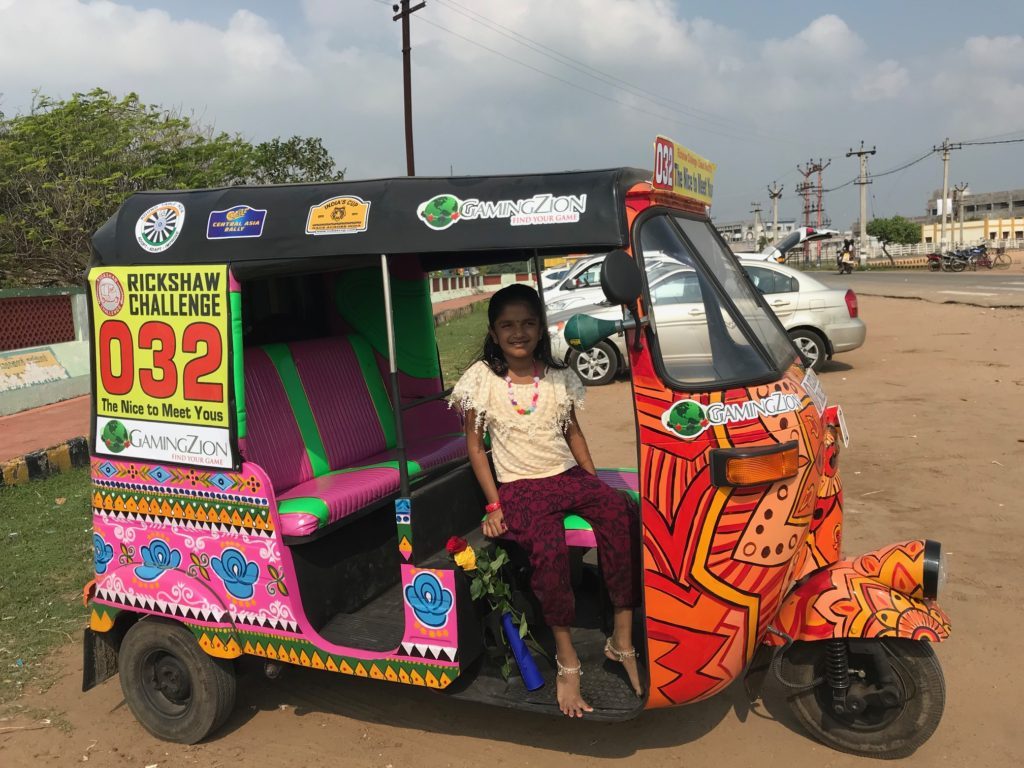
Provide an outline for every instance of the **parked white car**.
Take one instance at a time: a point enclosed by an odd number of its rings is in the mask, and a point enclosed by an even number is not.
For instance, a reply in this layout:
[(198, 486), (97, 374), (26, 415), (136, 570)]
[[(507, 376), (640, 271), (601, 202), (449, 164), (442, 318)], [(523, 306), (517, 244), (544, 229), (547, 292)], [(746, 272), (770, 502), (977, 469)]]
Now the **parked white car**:
[[(807, 274), (783, 265), (751, 259), (741, 259), (740, 264), (753, 285), (761, 292), (794, 343), (813, 369), (817, 370), (834, 355), (859, 348), (866, 338), (866, 326), (859, 317), (857, 297), (853, 290), (832, 289)], [(625, 337), (621, 335), (603, 341), (587, 352), (581, 353), (570, 349), (563, 339), (562, 329), (572, 315), (581, 313), (608, 320), (621, 320), (621, 308), (604, 303), (587, 307), (574, 307), (547, 315), (553, 353), (572, 367), (587, 385), (607, 384), (628, 366)], [(697, 272), (677, 265), (676, 269), (661, 273), (660, 278), (647, 276), (659, 332), (678, 334), (677, 347), (683, 342), (682, 336), (689, 326), (703, 326), (706, 321)]]
[[(576, 307), (586, 307), (602, 302), (605, 298), (600, 282), (600, 274), (605, 254), (602, 253), (584, 258), (571, 267), (551, 289), (543, 283), (546, 310), (549, 314)], [(656, 253), (646, 256), (650, 270), (659, 269), (663, 260), (667, 269), (679, 267), (678, 263)]]
[(760, 253), (754, 252), (742, 252), (734, 251), (735, 255), (742, 259), (747, 259), (772, 262), (782, 264), (786, 261), (788, 256), (796, 247), (805, 243), (829, 239), (841, 235), (837, 230), (804, 226), (796, 228), (777, 243), (768, 243)]

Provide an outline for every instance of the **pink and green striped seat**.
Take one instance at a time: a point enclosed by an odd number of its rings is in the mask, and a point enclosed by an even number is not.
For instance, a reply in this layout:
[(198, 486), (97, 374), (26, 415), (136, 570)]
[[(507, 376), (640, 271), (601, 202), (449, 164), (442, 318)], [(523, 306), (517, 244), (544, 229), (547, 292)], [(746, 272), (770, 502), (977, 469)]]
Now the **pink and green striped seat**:
[[(245, 386), (247, 433), (243, 449), (246, 458), (264, 468), (276, 494), (283, 536), (297, 538), (313, 536), (342, 520), (396, 493), (400, 489), (394, 419), (389, 396), (380, 372), (375, 354), (365, 338), (354, 334), (246, 349), (245, 356)], [(403, 422), (407, 436), (407, 466), (411, 477), (467, 455), (458, 417), (436, 401), (406, 412)]]
[[(617, 468), (597, 468), (597, 476), (612, 488), (627, 493), (634, 501), (639, 502), (639, 491), (637, 470), (633, 469)], [(570, 546), (588, 548), (597, 547), (596, 538), (590, 523), (578, 515), (572, 514), (564, 517), (564, 524), (566, 543)]]

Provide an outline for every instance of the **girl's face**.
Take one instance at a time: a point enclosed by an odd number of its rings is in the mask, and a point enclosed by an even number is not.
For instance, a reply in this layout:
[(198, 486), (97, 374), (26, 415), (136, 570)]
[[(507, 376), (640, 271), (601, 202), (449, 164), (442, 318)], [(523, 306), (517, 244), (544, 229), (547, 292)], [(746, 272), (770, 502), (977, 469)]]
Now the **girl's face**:
[(540, 319), (531, 307), (526, 304), (517, 302), (506, 305), (489, 331), (491, 337), (500, 347), (507, 361), (520, 360), (532, 360), (542, 332)]

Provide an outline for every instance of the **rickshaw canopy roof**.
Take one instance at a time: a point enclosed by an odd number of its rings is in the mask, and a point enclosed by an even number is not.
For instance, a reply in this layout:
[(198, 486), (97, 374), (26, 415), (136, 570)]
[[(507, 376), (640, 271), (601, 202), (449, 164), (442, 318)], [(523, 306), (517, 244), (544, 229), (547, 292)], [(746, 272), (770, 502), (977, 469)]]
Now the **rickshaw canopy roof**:
[[(603, 170), (501, 176), (411, 177), (325, 183), (230, 187), (182, 191), (149, 191), (132, 194), (92, 238), (95, 260), (98, 265), (200, 264), (223, 263), (257, 268), (257, 263), (304, 261), (325, 257), (334, 261), (386, 254), (443, 254), (496, 251), (551, 252), (610, 249), (629, 243), (624, 201), (630, 187), (650, 179), (650, 172), (629, 167)], [(160, 240), (144, 242), (144, 230), (163, 209), (175, 212)]]

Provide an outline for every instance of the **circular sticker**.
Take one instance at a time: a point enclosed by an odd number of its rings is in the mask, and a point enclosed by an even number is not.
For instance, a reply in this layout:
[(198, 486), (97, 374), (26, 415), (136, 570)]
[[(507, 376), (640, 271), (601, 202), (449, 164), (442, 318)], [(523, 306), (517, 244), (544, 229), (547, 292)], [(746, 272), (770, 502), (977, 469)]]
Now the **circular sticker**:
[(98, 276), (95, 283), (96, 297), (100, 309), (108, 316), (117, 315), (124, 303), (124, 293), (122, 285), (116, 276), (109, 272), (104, 272)]
[(137, 241), (142, 248), (151, 253), (161, 252), (169, 248), (175, 241), (180, 233), (185, 217), (185, 208), (180, 202), (163, 202), (150, 208), (141, 215), (136, 224), (135, 231)]

